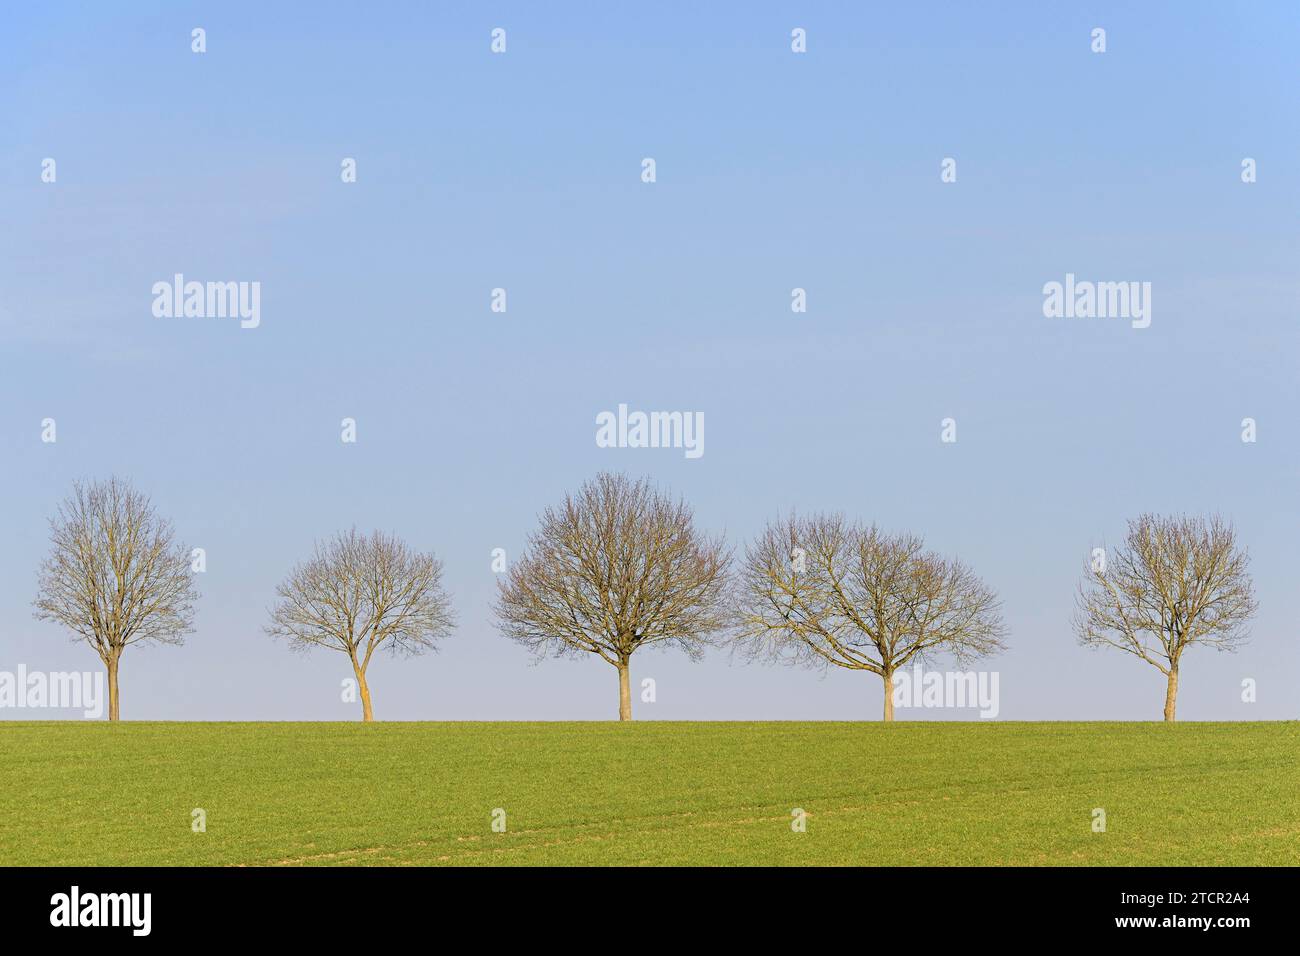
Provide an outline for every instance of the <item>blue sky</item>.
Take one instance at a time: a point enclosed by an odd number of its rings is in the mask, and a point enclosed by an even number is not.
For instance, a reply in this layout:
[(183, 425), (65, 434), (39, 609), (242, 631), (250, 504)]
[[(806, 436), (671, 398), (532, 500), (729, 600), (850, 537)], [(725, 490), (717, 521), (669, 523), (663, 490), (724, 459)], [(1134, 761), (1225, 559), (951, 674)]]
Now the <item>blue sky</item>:
[[(1293, 4), (744, 4), (321, 4), (301, 13), (283, 4), (24, 5), (0, 19), (0, 514), (0, 670), (98, 668), (94, 654), (30, 615), (49, 515), (77, 477), (128, 476), (208, 555), (196, 632), (184, 648), (131, 649), (122, 663), (126, 719), (355, 719), (358, 707), (339, 702), (343, 655), (296, 656), (261, 634), (276, 584), (317, 538), (352, 525), (390, 530), (442, 557), (461, 625), (436, 656), (375, 662), (370, 677), (379, 719), (607, 719), (616, 715), (616, 673), (602, 662), (531, 661), (491, 627), (492, 548), (517, 554), (539, 511), (603, 468), (648, 475), (693, 502), (700, 522), (740, 546), (780, 511), (830, 509), (916, 534), (971, 564), (1003, 597), (1010, 650), (983, 666), (1001, 672), (1001, 719), (1158, 719), (1164, 678), (1128, 656), (1078, 648), (1069, 626), (1075, 588), (1090, 548), (1120, 540), (1126, 519), (1143, 511), (1223, 512), (1251, 550), (1260, 610), (1249, 646), (1233, 656), (1194, 648), (1183, 663), (1181, 719), (1294, 719), (1300, 670), (1297, 593), (1300, 136), (1294, 62), (1300, 15)], [(882, 690), (872, 674), (789, 670), (651, 652), (633, 661), (633, 680), (656, 679), (658, 701), (635, 706), (638, 719), (877, 718)], [(618, 406), (704, 412), (707, 453), (595, 447), (595, 415)], [(1152, 282), (1153, 323), (1043, 317), (1041, 286), (1070, 272), (1091, 280)], [(193, 279), (261, 282), (261, 323), (152, 317), (152, 284), (180, 272)], [(357, 444), (339, 442), (341, 418), (358, 420)], [(790, 52), (792, 28), (807, 29), (808, 53)], [(940, 183), (942, 158), (957, 159), (958, 182)], [(807, 289), (808, 313), (790, 312), (793, 287)], [(507, 53), (489, 52), (492, 28), (507, 30)], [(943, 418), (957, 419), (958, 442), (939, 442)], [(340, 182), (342, 158), (357, 159), (358, 182)], [(489, 311), (494, 287), (508, 290), (508, 312)], [(1257, 419), (1258, 442), (1240, 441), (1242, 418)], [(207, 53), (190, 52), (192, 28), (207, 30)], [(1242, 158), (1257, 160), (1258, 182), (1241, 183)], [(1092, 28), (1107, 29), (1107, 52), (1090, 51)], [(1258, 680), (1258, 702), (1240, 702), (1245, 677)], [(40, 442), (45, 417), (57, 419), (57, 443)], [(642, 158), (656, 159), (657, 182), (641, 182)], [(57, 182), (41, 182), (43, 158), (57, 160)]]

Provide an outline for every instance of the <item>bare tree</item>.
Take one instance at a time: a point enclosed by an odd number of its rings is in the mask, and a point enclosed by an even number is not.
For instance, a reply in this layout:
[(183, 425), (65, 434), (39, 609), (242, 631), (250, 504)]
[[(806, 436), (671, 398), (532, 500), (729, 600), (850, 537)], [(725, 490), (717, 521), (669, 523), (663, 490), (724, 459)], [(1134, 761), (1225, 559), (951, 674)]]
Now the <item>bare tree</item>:
[(455, 622), (450, 600), (441, 584), (442, 564), (431, 554), (416, 552), (396, 537), (379, 532), (363, 536), (354, 528), (316, 546), (312, 557), (296, 566), (276, 590), (281, 602), (271, 611), (271, 624), (264, 629), (270, 637), (286, 639), (293, 649), (306, 651), (319, 646), (347, 653), (357, 679), (365, 722), (373, 721), (372, 701), (366, 675), (374, 652), (383, 647), (392, 653), (414, 655), (436, 647), (437, 641), (451, 632)]
[(849, 522), (840, 514), (800, 518), (793, 516), (771, 523), (747, 551), (737, 588), (734, 637), (739, 648), (750, 656), (823, 668), (831, 666), (868, 671), (883, 678), (885, 722), (894, 720), (893, 677), (908, 662), (942, 652), (962, 661), (1002, 650), (1004, 631), (997, 596), (961, 562), (926, 551), (919, 536), (887, 534)]
[(118, 677), (121, 657), (127, 646), (148, 642), (179, 645), (193, 629), (194, 602), (199, 598), (193, 583), (188, 549), (176, 541), (171, 523), (158, 514), (147, 497), (115, 477), (102, 482), (78, 483), (50, 521), (52, 547), (39, 572), (35, 617), (63, 625), (95, 650), (107, 669), (109, 697), (108, 720), (120, 720)]
[(1082, 645), (1114, 647), (1138, 657), (1157, 668), (1167, 679), (1164, 720), (1174, 722), (1181, 656), (1188, 646), (1203, 644), (1221, 650), (1234, 650), (1249, 637), (1245, 626), (1257, 609), (1248, 568), (1249, 558), (1245, 549), (1238, 546), (1233, 528), (1218, 518), (1165, 517), (1145, 514), (1129, 522), (1125, 545), (1090, 563), (1078, 595), (1075, 629)]
[(645, 479), (634, 482), (622, 475), (601, 473), (558, 507), (545, 510), (523, 556), (513, 564), (500, 584), (495, 611), (502, 632), (540, 656), (595, 654), (619, 670), (619, 720), (631, 720), (630, 659), (635, 650), (654, 645), (679, 647), (696, 660), (710, 635), (726, 624), (725, 592), (729, 556), (721, 540), (710, 539), (695, 529), (692, 509), (653, 488)]

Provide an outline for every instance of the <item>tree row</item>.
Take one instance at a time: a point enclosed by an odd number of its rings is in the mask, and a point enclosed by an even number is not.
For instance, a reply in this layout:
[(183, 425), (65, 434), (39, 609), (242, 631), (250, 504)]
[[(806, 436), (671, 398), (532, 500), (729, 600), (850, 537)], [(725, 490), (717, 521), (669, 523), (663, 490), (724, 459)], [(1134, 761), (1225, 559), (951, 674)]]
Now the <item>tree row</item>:
[[(541, 514), (522, 554), (500, 576), (493, 614), (499, 631), (537, 656), (597, 656), (618, 671), (620, 721), (632, 719), (630, 665), (634, 653), (652, 646), (672, 646), (694, 659), (710, 646), (729, 646), (745, 657), (822, 668), (835, 667), (872, 673), (884, 682), (884, 721), (894, 720), (894, 676), (908, 664), (944, 656), (961, 665), (1005, 650), (1006, 631), (997, 594), (963, 561), (928, 550), (920, 536), (885, 531), (838, 514), (787, 515), (772, 521), (738, 556), (723, 540), (699, 530), (691, 507), (646, 480), (603, 472)], [(35, 617), (59, 624), (95, 649), (107, 671), (110, 721), (120, 719), (119, 668), (126, 647), (142, 643), (180, 644), (193, 630), (197, 593), (190, 552), (145, 495), (120, 479), (76, 484), (50, 521), (51, 550), (40, 568)], [(1124, 543), (1111, 553), (1096, 548), (1079, 584), (1073, 627), (1082, 645), (1119, 649), (1157, 668), (1166, 678), (1164, 720), (1174, 721), (1182, 653), (1196, 644), (1230, 651), (1245, 641), (1256, 604), (1245, 551), (1230, 524), (1217, 517), (1143, 515), (1130, 521)], [(265, 632), (299, 650), (325, 648), (347, 655), (356, 678), (364, 721), (374, 720), (367, 671), (377, 651), (414, 655), (433, 648), (455, 629), (455, 616), (439, 559), (386, 532), (362, 533), (353, 528), (318, 543), (280, 582)]]

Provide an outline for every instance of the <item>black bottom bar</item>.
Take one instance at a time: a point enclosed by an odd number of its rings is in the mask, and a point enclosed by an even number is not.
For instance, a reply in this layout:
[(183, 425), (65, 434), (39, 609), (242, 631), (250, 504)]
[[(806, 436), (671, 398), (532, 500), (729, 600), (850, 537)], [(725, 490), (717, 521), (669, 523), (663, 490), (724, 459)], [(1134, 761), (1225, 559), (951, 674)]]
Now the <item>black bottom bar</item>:
[(5, 939), (77, 935), (83, 943), (95, 939), (234, 942), (256, 939), (342, 944), (434, 929), (485, 931), (484, 944), (511, 933), (593, 938), (607, 923), (621, 933), (665, 933), (679, 926), (694, 934), (761, 939), (780, 925), (843, 931), (869, 917), (876, 926), (923, 928), (926, 945), (949, 938), (970, 940), (973, 930), (986, 940), (1047, 931), (1058, 939), (1104, 936), (1186, 937), (1193, 934), (1230, 941), (1257, 929), (1282, 930), (1296, 871), (1282, 868), (914, 869), (509, 869), (11, 868), (0, 870), (0, 919)]

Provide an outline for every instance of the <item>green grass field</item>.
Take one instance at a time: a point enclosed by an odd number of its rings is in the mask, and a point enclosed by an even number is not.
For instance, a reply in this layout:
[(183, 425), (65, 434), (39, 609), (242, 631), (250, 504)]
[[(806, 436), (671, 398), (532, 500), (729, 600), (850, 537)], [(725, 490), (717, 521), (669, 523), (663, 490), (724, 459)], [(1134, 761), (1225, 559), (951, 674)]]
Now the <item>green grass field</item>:
[[(0, 865), (175, 864), (427, 865), (646, 864), (1029, 864), (1300, 864), (1300, 723), (1012, 723), (399, 723), (2, 723), (0, 727)], [(206, 810), (207, 832), (191, 832), (192, 809)], [(806, 833), (793, 833), (791, 811), (807, 811)], [(490, 828), (494, 808), (506, 810), (507, 832)], [(1106, 812), (1106, 833), (1093, 833), (1093, 809)]]

